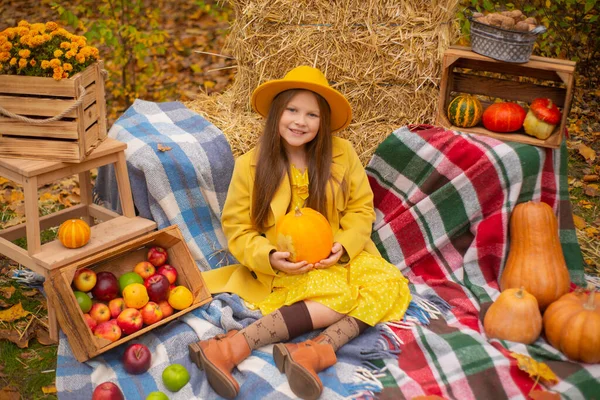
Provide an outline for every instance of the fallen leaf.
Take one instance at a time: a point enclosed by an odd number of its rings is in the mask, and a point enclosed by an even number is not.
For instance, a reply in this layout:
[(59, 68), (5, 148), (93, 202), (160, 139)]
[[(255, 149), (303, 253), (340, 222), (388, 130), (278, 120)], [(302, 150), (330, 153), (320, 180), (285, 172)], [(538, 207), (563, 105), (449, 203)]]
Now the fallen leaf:
[(36, 338), (40, 344), (47, 346), (49, 345), (53, 345), (57, 343), (56, 341), (51, 339), (49, 334), (48, 329), (41, 325), (38, 325), (35, 330), (35, 334)]
[(528, 356), (519, 353), (511, 352), (510, 355), (517, 360), (518, 368), (528, 373), (530, 377), (535, 378), (536, 383), (541, 379), (545, 383), (550, 385), (558, 382), (558, 379), (551, 369), (544, 363), (535, 361), (534, 359)]
[(12, 295), (15, 291), (16, 290), (15, 287), (11, 286), (9, 287), (1, 287), (0, 290), (0, 295), (6, 299), (10, 299)]
[(26, 334), (22, 336), (14, 329), (0, 329), (0, 339), (4, 339), (9, 341), (15, 344), (20, 348), (27, 348), (30, 338), (31, 334)]
[(589, 186), (584, 190), (584, 193), (588, 196), (592, 197), (596, 197), (600, 196), (600, 195), (597, 189), (593, 187)]
[(30, 314), (30, 312), (23, 309), (22, 305), (19, 301), (19, 303), (6, 310), (0, 311), (0, 321), (8, 322), (17, 320), (22, 318)]
[(531, 392), (530, 391), (529, 395), (531, 399), (536, 400), (560, 400), (561, 398), (559, 394), (554, 392), (545, 391), (539, 390), (535, 390)]
[(576, 228), (582, 230), (586, 227), (586, 223), (585, 219), (581, 217), (574, 214), (573, 213), (573, 218), (574, 224)]
[(598, 229), (597, 229), (593, 227), (589, 227), (585, 229), (585, 231), (588, 236), (588, 237), (592, 237), (599, 233)]
[(594, 161), (596, 157), (596, 152), (591, 148), (581, 143), (578, 147), (579, 152), (586, 160), (590, 161)]
[(33, 290), (25, 291), (24, 291), (20, 294), (24, 295), (22, 296), (31, 297), (35, 296), (40, 293), (39, 292), (37, 289), (31, 289)]
[(594, 182), (599, 180), (600, 179), (599, 175), (594, 174), (592, 175), (584, 175), (583, 180), (583, 181), (588, 182)]
[(1, 299), (0, 300), (0, 308), (7, 308), (11, 305), (10, 304)]
[(572, 185), (573, 187), (578, 188), (578, 187), (582, 187), (584, 183), (582, 181), (578, 180), (576, 180)]
[(0, 399), (7, 400), (20, 400), (21, 398), (20, 394), (16, 388), (9, 386), (7, 386), (1, 389), (0, 390)]
[(160, 143), (157, 144), (157, 149), (162, 152), (165, 152), (171, 150), (172, 148), (168, 146), (166, 146)]
[(42, 389), (43, 393), (46, 394), (52, 394), (57, 393), (57, 389), (56, 389), (55, 385), (51, 385), (47, 386), (43, 386)]

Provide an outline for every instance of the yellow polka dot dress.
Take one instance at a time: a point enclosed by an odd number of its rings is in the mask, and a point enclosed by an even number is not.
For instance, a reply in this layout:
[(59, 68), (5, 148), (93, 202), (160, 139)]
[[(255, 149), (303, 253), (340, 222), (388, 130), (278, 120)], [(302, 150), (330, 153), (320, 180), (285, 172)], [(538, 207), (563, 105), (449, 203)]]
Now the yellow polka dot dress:
[[(363, 251), (350, 262), (346, 264), (339, 263), (327, 269), (315, 269), (300, 275), (290, 275), (280, 272), (273, 282), (273, 290), (269, 296), (257, 305), (265, 316), (283, 306), (306, 300), (311, 300), (322, 304), (338, 312), (352, 316), (372, 326), (380, 322), (402, 319), (411, 299), (407, 281), (396, 267), (381, 257)], [(291, 208), (302, 207), (308, 197), (308, 172), (301, 173), (292, 165), (292, 195)]]

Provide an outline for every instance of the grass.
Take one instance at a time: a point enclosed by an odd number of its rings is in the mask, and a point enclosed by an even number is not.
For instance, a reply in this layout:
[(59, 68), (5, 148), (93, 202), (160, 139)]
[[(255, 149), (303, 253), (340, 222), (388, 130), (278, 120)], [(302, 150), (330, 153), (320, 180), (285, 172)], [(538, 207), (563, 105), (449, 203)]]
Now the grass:
[[(0, 340), (0, 351), (2, 362), (0, 372), (0, 398), (3, 398), (3, 388), (16, 388), (23, 399), (57, 399), (56, 394), (49, 393), (45, 394), (41, 388), (46, 387), (53, 387), (55, 380), (55, 374), (58, 345), (42, 345), (32, 337), (27, 348), (20, 348), (8, 340)], [(21, 303), (24, 309), (33, 313), (28, 316), (10, 323), (0, 322), (0, 331), (8, 329), (23, 333), (27, 325), (45, 319), (47, 315), (45, 299), (39, 290), (34, 296), (26, 295), (27, 292), (31, 292), (31, 288), (18, 284), (11, 280), (0, 277), (0, 290), (11, 287), (16, 288), (10, 299), (0, 298), (10, 306)]]

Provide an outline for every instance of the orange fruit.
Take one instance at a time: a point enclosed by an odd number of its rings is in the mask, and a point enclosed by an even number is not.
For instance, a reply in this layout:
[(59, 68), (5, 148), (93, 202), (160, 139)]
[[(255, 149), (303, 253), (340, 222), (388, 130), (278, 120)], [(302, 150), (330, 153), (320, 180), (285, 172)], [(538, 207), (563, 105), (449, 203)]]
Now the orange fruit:
[(189, 289), (184, 286), (178, 286), (171, 290), (168, 300), (169, 305), (173, 308), (177, 310), (181, 310), (186, 308), (190, 306), (193, 302), (193, 295)]
[(149, 299), (146, 287), (142, 284), (138, 283), (133, 283), (126, 286), (123, 291), (123, 298), (127, 307), (132, 308), (140, 309), (148, 303)]

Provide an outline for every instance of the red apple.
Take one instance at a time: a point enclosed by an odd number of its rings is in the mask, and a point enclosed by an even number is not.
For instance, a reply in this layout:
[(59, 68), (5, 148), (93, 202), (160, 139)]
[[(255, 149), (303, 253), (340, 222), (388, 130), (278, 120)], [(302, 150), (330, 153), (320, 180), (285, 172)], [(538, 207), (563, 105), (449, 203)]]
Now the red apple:
[(141, 329), (143, 325), (143, 319), (140, 311), (134, 308), (127, 308), (122, 311), (116, 320), (118, 325), (121, 329), (125, 335), (131, 334)]
[(94, 303), (88, 314), (99, 324), (105, 322), (111, 319), (111, 313), (108, 306), (103, 303)]
[(157, 303), (150, 301), (140, 310), (144, 324), (149, 325), (159, 321), (163, 318), (163, 313), (160, 307)]
[(95, 329), (98, 324), (98, 322), (87, 313), (83, 314), (86, 323), (92, 332), (93, 333)]
[(133, 270), (133, 272), (135, 272), (140, 275), (143, 279), (147, 279), (148, 278), (156, 273), (156, 269), (154, 265), (147, 261), (143, 261), (138, 263), (137, 263)]
[(117, 318), (120, 313), (126, 308), (127, 308), (125, 304), (124, 299), (120, 297), (113, 299), (108, 303), (108, 305), (110, 312), (111, 318)]
[(73, 280), (73, 284), (78, 291), (87, 292), (93, 289), (96, 284), (97, 277), (95, 272), (87, 268), (79, 268), (75, 273)]
[(165, 264), (158, 268), (157, 273), (158, 274), (166, 276), (170, 283), (171, 284), (175, 284), (177, 277), (177, 270), (173, 267), (171, 265)]
[(96, 284), (92, 290), (93, 297), (99, 300), (104, 301), (109, 301), (117, 297), (119, 293), (119, 286), (118, 281), (115, 275), (108, 271), (103, 271), (98, 273), (97, 274), (97, 280)]
[(163, 318), (166, 318), (170, 316), (174, 313), (174, 310), (167, 300), (162, 300), (164, 301), (160, 301), (158, 304), (161, 309), (163, 314)]
[(128, 373), (133, 374), (141, 374), (145, 372), (150, 368), (151, 364), (151, 353), (149, 349), (144, 345), (139, 343), (135, 343), (128, 346), (125, 351), (122, 358), (123, 367)]
[(167, 300), (169, 295), (170, 285), (169, 281), (167, 277), (161, 274), (156, 274), (144, 280), (144, 286), (146, 287), (148, 295), (150, 300), (157, 303), (163, 300)]
[(92, 396), (92, 400), (124, 400), (124, 396), (122, 392), (119, 387), (115, 384), (111, 382), (104, 382), (97, 386), (94, 391)]
[(112, 342), (114, 342), (120, 339), (122, 334), (121, 328), (117, 325), (116, 320), (108, 320), (110, 321), (103, 322), (97, 325), (96, 329), (94, 331), (95, 336), (109, 340)]
[(156, 246), (150, 248), (147, 254), (147, 259), (153, 266), (158, 267), (162, 265), (166, 262), (167, 258), (167, 253), (165, 249), (161, 247)]

